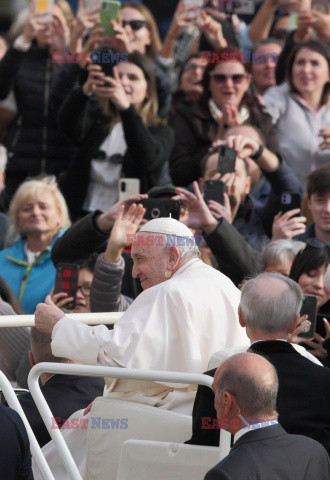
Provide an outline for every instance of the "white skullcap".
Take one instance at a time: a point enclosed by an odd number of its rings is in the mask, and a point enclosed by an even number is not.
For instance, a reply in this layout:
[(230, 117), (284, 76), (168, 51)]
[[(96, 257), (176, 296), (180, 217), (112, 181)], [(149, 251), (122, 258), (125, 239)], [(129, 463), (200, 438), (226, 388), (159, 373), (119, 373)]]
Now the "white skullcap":
[(180, 237), (193, 237), (191, 230), (181, 222), (172, 218), (168, 217), (168, 218), (161, 217), (156, 219), (151, 220), (142, 227), (139, 231), (142, 232), (149, 232), (168, 235), (174, 235)]

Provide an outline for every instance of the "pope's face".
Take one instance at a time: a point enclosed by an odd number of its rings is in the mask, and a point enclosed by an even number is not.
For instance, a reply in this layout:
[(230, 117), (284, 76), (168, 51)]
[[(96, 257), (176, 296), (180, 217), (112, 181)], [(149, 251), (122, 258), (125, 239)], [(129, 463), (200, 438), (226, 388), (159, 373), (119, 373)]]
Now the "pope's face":
[(143, 289), (143, 291), (166, 280), (165, 273), (168, 267), (169, 256), (167, 250), (164, 250), (164, 237), (159, 234), (147, 232), (140, 232), (136, 237), (132, 245), (131, 253), (134, 264), (132, 272), (133, 278), (139, 278)]

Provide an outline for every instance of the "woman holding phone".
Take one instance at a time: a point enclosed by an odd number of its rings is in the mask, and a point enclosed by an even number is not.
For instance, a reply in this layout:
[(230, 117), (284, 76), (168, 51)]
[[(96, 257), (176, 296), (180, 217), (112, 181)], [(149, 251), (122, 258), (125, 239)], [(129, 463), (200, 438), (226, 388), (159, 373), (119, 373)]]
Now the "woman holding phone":
[(301, 342), (305, 343), (311, 348), (311, 352), (321, 360), (326, 366), (330, 366), (330, 360), (328, 352), (323, 345), (324, 341), (330, 338), (330, 328), (329, 324), (330, 316), (330, 292), (325, 286), (324, 279), (327, 268), (330, 263), (330, 247), (327, 243), (315, 238), (308, 240), (306, 244), (300, 252), (296, 256), (291, 266), (290, 277), (299, 284), (304, 294), (313, 295), (317, 296), (317, 318), (314, 341), (301, 338)]
[(148, 60), (137, 51), (128, 55), (128, 61), (119, 63), (113, 70), (113, 76), (107, 76), (99, 64), (90, 64), (87, 80), (82, 87), (72, 91), (62, 106), (59, 113), (59, 125), (78, 147), (79, 151), (70, 166), (67, 175), (62, 179), (61, 186), (69, 205), (72, 218), (78, 218), (82, 213), (97, 210), (105, 211), (118, 200), (118, 181), (121, 176), (140, 179), (141, 194), (157, 184), (162, 170), (169, 157), (173, 144), (173, 133), (170, 127), (162, 123), (157, 114), (158, 106), (152, 69)]

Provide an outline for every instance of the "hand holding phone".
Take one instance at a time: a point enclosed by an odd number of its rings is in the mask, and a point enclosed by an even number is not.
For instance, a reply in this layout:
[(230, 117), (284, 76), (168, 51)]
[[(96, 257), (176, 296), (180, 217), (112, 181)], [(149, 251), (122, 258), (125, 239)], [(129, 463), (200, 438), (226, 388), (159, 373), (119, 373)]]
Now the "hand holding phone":
[(302, 317), (306, 315), (310, 325), (308, 326), (302, 331), (298, 335), (299, 337), (309, 339), (314, 337), (315, 333), (316, 320), (317, 298), (315, 295), (304, 295), (303, 303), (301, 308), (300, 315)]
[(217, 170), (223, 177), (226, 173), (230, 173), (235, 172), (236, 154), (236, 153), (235, 149), (229, 147), (225, 144), (221, 144), (219, 148), (218, 165)]
[(57, 267), (56, 274), (55, 286), (54, 290), (54, 294), (66, 293), (68, 297), (73, 297), (73, 301), (65, 304), (65, 308), (70, 309), (75, 309), (76, 296), (78, 283), (78, 276), (80, 267), (75, 264), (59, 263)]
[(115, 33), (112, 26), (111, 21), (113, 20), (118, 21), (121, 5), (120, 1), (112, 0), (103, 0), (101, 5), (100, 16), (100, 27), (104, 29), (104, 36), (109, 37), (109, 38), (114, 37)]

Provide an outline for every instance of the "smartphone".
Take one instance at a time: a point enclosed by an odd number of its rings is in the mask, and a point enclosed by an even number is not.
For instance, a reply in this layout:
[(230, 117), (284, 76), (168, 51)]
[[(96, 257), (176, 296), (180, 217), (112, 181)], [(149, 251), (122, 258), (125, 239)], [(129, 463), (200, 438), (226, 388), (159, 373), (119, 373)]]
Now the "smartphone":
[(301, 316), (308, 315), (308, 321), (312, 323), (304, 330), (298, 334), (299, 337), (306, 338), (313, 338), (315, 333), (316, 317), (317, 301), (317, 297), (314, 295), (304, 295), (303, 302), (300, 313)]
[[(283, 214), (291, 210), (300, 208), (299, 209), (301, 210), (302, 204), (302, 199), (300, 193), (295, 193), (285, 192), (281, 194), (280, 206), (280, 210)], [(300, 212), (293, 216), (300, 216), (302, 212)]]
[(241, 0), (241, 1), (237, 3), (240, 3), (240, 5), (237, 5), (234, 10), (234, 12), (238, 15), (254, 15), (255, 13), (255, 4), (254, 0)]
[(311, 7), (312, 10), (315, 10), (320, 12), (326, 14), (328, 13), (328, 9), (329, 1), (327, 0), (312, 0)]
[(119, 196), (119, 200), (124, 200), (128, 198), (132, 195), (141, 193), (140, 192), (140, 180), (135, 178), (123, 178), (118, 181)]
[(179, 220), (180, 214), (180, 202), (175, 200), (167, 199), (154, 199), (144, 199), (140, 202), (146, 210), (144, 217), (145, 219), (149, 220), (161, 217), (170, 217), (174, 219)]
[(206, 203), (208, 199), (209, 200), (213, 200), (221, 204), (222, 206), (224, 203), (224, 183), (220, 180), (206, 180), (204, 183), (204, 199)]
[(100, 16), (100, 27), (104, 29), (104, 35), (108, 37), (113, 37), (114, 33), (113, 28), (110, 22), (113, 20), (118, 21), (121, 5), (120, 1), (112, 0), (103, 0), (101, 5)]
[(229, 148), (227, 145), (223, 144), (221, 145), (220, 146), (219, 151), (218, 164), (217, 171), (221, 173), (221, 177), (222, 176), (227, 173), (230, 173), (235, 172), (236, 154), (235, 150), (233, 148)]
[(100, 6), (101, 0), (84, 0), (84, 10), (89, 10)]
[[(42, 12), (47, 12), (47, 11), (51, 12), (53, 9), (54, 4), (54, 0), (36, 0), (35, 8), (35, 12), (37, 13)], [(51, 13), (42, 15), (42, 20), (45, 24), (47, 23), (51, 23), (52, 21), (52, 14)]]
[(36, 13), (37, 12), (51, 11), (53, 9), (54, 1), (55, 0), (36, 0), (35, 9)]
[(69, 309), (74, 309), (75, 307), (77, 287), (78, 283), (79, 265), (66, 263), (59, 263), (57, 267), (54, 293), (64, 292), (68, 294), (69, 297), (73, 297), (75, 299), (64, 306)]

